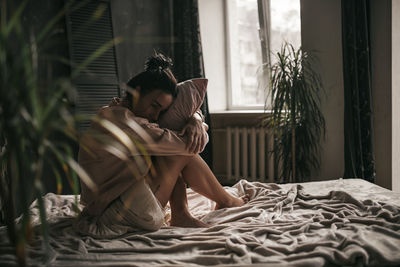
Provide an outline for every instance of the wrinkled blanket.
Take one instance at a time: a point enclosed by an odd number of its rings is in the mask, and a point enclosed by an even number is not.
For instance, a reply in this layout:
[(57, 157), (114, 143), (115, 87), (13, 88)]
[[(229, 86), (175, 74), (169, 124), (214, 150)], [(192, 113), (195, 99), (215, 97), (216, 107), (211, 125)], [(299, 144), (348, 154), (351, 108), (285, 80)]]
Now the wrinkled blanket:
[[(331, 181), (281, 185), (242, 181), (226, 189), (236, 195), (249, 194), (251, 200), (243, 207), (214, 210), (214, 203), (188, 189), (189, 206), (193, 215), (212, 226), (208, 228), (192, 228), (164, 227), (155, 232), (133, 232), (113, 239), (84, 236), (80, 236), (74, 232), (71, 226), (75, 218), (74, 205), (74, 196), (60, 196), (49, 193), (44, 198), (49, 216), (51, 249), (42, 249), (42, 241), (39, 235), (35, 237), (29, 248), (30, 253), (28, 264), (33, 265), (48, 264), (54, 266), (200, 266), (208, 265), (235, 266), (375, 266), (400, 266), (400, 195), (380, 187), (359, 179), (340, 179)], [(3, 226), (0, 230), (0, 266), (17, 265)], [(37, 219), (39, 215), (35, 201), (31, 208), (33, 217)]]

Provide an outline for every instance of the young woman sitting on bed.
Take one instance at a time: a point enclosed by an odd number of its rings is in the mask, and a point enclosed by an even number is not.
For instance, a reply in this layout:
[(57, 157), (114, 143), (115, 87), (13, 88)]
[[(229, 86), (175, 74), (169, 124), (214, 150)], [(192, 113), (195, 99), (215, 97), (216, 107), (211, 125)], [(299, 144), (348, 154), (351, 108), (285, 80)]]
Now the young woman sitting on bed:
[(198, 154), (202, 151), (208, 139), (207, 132), (207, 125), (203, 124), (202, 116), (197, 112), (190, 118), (181, 133), (159, 127), (156, 123), (161, 113), (165, 112), (173, 102), (177, 94), (177, 82), (170, 69), (171, 60), (161, 54), (157, 54), (147, 60), (144, 71), (135, 76), (126, 84), (134, 89), (132, 93), (128, 91), (122, 100), (114, 99), (110, 105), (101, 109), (97, 114), (98, 118), (107, 120), (120, 128), (123, 132), (132, 137), (140, 140), (141, 136), (131, 124), (138, 123), (153, 140), (151, 143), (143, 142), (142, 144), (146, 151), (151, 157), (151, 162), (142, 169), (137, 162), (138, 157), (143, 160), (144, 156), (134, 155), (130, 152), (130, 157), (123, 161), (121, 156), (116, 156), (115, 149), (100, 144), (99, 139), (93, 136), (112, 136), (111, 132), (106, 130), (99, 121), (92, 123), (87, 134), (81, 139), (79, 155), (79, 163), (86, 171), (94, 182), (95, 187), (91, 187), (82, 181), (81, 201), (85, 207), (75, 225), (75, 229), (82, 233), (96, 235), (104, 235), (123, 234), (131, 228), (158, 230), (164, 223), (164, 208), (169, 200), (171, 209), (170, 225), (184, 227), (206, 227), (207, 225), (189, 214), (186, 192), (186, 182), (195, 191), (216, 202), (216, 208), (234, 207), (243, 205), (247, 200), (247, 196), (237, 197), (231, 195), (222, 187), (208, 166)]

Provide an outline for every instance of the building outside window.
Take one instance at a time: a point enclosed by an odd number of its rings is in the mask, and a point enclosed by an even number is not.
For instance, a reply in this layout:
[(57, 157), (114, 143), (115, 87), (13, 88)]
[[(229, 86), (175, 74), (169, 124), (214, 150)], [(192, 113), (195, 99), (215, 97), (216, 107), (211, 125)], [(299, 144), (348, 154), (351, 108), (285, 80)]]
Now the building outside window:
[(279, 51), (283, 42), (286, 41), (292, 44), (295, 48), (299, 48), (301, 45), (301, 33), (300, 10), (300, 0), (269, 0), (270, 4), (270, 30), (271, 34), (270, 43), (270, 50), (275, 53), (275, 52)]
[[(281, 45), (285, 42), (291, 43), (296, 49), (301, 45), (300, 4), (300, 0), (223, 0), (223, 11), (225, 19), (223, 22), (225, 31), (226, 71), (227, 81), (226, 86), (227, 90), (226, 97), (226, 109), (231, 110), (256, 109), (264, 109), (266, 98), (265, 88), (268, 84), (268, 74), (264, 71), (265, 65), (269, 62), (274, 62), (274, 58), (273, 54), (280, 50)], [(206, 63), (206, 74), (211, 75), (215, 72), (222, 73), (218, 70), (210, 70), (210, 68), (215, 68), (215, 64), (211, 65)], [(214, 14), (200, 5), (200, 12), (207, 12), (207, 20)], [(211, 33), (214, 29), (210, 27), (202, 27), (207, 33)], [(203, 48), (207, 49), (207, 45), (203, 45)], [(206, 55), (204, 60), (207, 61)]]

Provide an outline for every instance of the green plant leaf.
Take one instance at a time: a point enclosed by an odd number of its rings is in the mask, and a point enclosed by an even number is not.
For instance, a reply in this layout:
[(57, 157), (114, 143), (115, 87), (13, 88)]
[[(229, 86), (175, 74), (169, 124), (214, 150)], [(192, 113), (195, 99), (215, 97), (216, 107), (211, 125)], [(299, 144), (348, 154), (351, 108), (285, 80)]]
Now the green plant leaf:
[(71, 168), (78, 174), (82, 181), (83, 182), (94, 192), (97, 192), (97, 186), (90, 177), (87, 173), (74, 159), (70, 157), (66, 157), (66, 161)]
[(290, 44), (284, 43), (279, 52), (275, 54), (276, 62), (270, 66), (270, 78), (268, 91), (268, 95), (271, 96), (271, 116), (263, 124), (273, 129), (274, 135), (274, 151), (276, 158), (281, 166), (278, 178), (281, 181), (302, 181), (311, 175), (311, 170), (319, 167), (319, 159), (321, 134), (325, 137), (325, 121), (319, 107), (320, 105), (320, 93), (323, 91), (321, 78), (318, 72), (315, 72), (313, 64), (315, 57), (304, 51), (300, 48), (296, 49)]
[[(23, 0), (19, 5), (17, 9), (13, 14), (11, 18), (7, 23), (3, 23), (2, 27), (4, 27), (3, 31), (5, 36), (9, 36), (11, 32), (19, 23), (20, 18), (22, 13), (26, 6), (28, 1), (27, 0)], [(5, 6), (4, 7), (5, 9)]]

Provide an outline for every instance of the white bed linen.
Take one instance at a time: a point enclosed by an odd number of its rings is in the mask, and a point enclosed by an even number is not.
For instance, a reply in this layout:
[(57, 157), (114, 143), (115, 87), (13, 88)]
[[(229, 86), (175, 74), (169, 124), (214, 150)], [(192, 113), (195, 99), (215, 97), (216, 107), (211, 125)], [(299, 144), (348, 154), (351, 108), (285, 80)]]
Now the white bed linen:
[[(213, 211), (214, 203), (188, 189), (189, 206), (193, 215), (210, 224), (209, 228), (192, 228), (164, 227), (154, 232), (136, 232), (113, 238), (97, 238), (79, 235), (73, 231), (71, 225), (75, 215), (73, 210), (74, 196), (58, 196), (54, 194), (48, 194), (44, 197), (49, 216), (51, 250), (43, 250), (41, 246), (41, 238), (36, 236), (30, 248), (29, 265), (40, 265), (44, 263), (54, 266), (199, 266), (209, 265), (230, 266), (375, 266), (400, 265), (400, 195), (360, 179), (340, 179), (329, 181), (279, 185), (242, 181), (226, 189), (236, 195), (249, 194), (251, 201), (243, 207), (224, 209)], [(16, 266), (4, 227), (0, 231), (0, 266)], [(37, 224), (38, 212), (35, 201), (32, 205), (32, 214)]]

